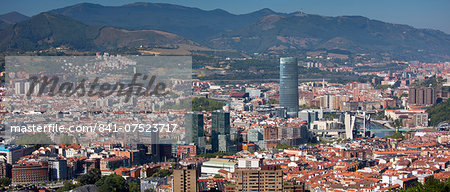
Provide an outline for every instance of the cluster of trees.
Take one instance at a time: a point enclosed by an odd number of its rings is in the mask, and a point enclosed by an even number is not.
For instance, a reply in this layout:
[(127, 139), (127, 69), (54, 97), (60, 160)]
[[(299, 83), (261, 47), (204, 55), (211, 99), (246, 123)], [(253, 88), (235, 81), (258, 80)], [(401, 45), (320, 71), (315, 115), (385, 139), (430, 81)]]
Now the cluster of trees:
[(276, 146), (277, 149), (288, 149), (293, 148), (297, 148), (301, 145), (289, 145), (278, 143)]
[(276, 99), (270, 98), (269, 100), (269, 104), (279, 104), (279, 101)]
[[(110, 175), (103, 177), (94, 184), (98, 187), (98, 191), (101, 192), (129, 192), (130, 185), (133, 185), (131, 186), (133, 189), (137, 186), (133, 186), (136, 185), (131, 183), (127, 185), (126, 181), (122, 176), (113, 174), (111, 175)], [(136, 191), (134, 192), (139, 192), (137, 191)]]
[(9, 186), (11, 183), (11, 179), (6, 177), (2, 177), (1, 179), (0, 177), (0, 186)]
[(195, 111), (212, 111), (220, 109), (225, 105), (224, 103), (217, 101), (213, 99), (209, 99), (202, 97), (198, 98), (193, 98), (192, 101), (192, 110)]
[(168, 176), (172, 174), (172, 171), (165, 169), (159, 169), (158, 171), (154, 173), (151, 177), (159, 177), (163, 178)]
[(403, 134), (400, 132), (395, 132), (397, 133), (393, 133), (392, 135), (385, 136), (385, 138), (401, 139), (404, 139), (405, 138)]
[(450, 103), (448, 100), (445, 102), (443, 102), (431, 107), (427, 110), (428, 114), (429, 114), (430, 120), (431, 125), (435, 126), (441, 122), (447, 121), (448, 123), (450, 120)]
[(217, 152), (213, 153), (205, 153), (197, 155), (195, 156), (199, 157), (212, 158), (218, 157), (216, 156), (220, 157), (232, 155), (236, 155), (233, 153), (228, 153), (220, 152)]
[(131, 182), (127, 183), (127, 182), (122, 176), (113, 174), (107, 176), (101, 177), (101, 173), (99, 169), (92, 169), (86, 174), (81, 176), (77, 179), (78, 183), (74, 184), (71, 182), (66, 182), (64, 186), (57, 190), (57, 192), (69, 191), (78, 187), (89, 185), (95, 185), (98, 189), (99, 192), (140, 192), (140, 185), (136, 182)]
[(449, 180), (446, 182), (442, 182), (436, 179), (432, 178), (427, 180), (426, 180), (425, 184), (418, 183), (413, 187), (412, 187), (405, 189), (399, 190), (399, 192), (446, 192), (450, 191), (450, 180)]
[(324, 120), (325, 119), (331, 120), (339, 118), (340, 114), (334, 113), (324, 113), (323, 116)]
[(385, 110), (382, 110), (378, 111), (375, 117), (375, 119), (385, 119), (386, 115), (385, 117)]
[(0, 191), (4, 191), (5, 189), (5, 187), (9, 186), (11, 183), (11, 179), (6, 177), (2, 177), (4, 178), (0, 178)]
[(413, 83), (412, 84), (413, 86), (428, 87), (428, 86), (435, 87), (441, 86), (444, 82), (445, 80), (441, 77), (437, 77), (434, 75), (435, 76), (427, 77), (422, 81), (417, 80)]
[(403, 124), (401, 119), (396, 119), (395, 121), (394, 119), (393, 125), (395, 128), (399, 128), (402, 127)]

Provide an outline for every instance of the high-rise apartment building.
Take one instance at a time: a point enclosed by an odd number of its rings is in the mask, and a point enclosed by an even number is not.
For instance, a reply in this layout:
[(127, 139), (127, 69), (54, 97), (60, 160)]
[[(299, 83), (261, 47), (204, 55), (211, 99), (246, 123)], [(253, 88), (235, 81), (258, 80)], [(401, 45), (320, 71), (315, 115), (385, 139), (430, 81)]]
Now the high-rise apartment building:
[(289, 117), (296, 117), (299, 110), (299, 106), (298, 83), (298, 71), (297, 62), (295, 58), (291, 57), (280, 58), (280, 91), (279, 102), (281, 107), (285, 107), (287, 109), (287, 113)]
[(436, 104), (436, 93), (435, 88), (431, 87), (414, 87), (409, 89), (409, 94), (408, 96), (409, 104), (422, 105), (432, 105)]
[(198, 191), (197, 179), (198, 179), (200, 171), (198, 170), (196, 166), (191, 165), (189, 166), (184, 166), (174, 169), (173, 176), (173, 191), (176, 192), (187, 192)]
[(235, 191), (243, 192), (254, 191), (283, 191), (283, 173), (280, 167), (272, 165), (270, 166), (264, 165), (258, 168), (237, 168), (235, 171), (235, 181), (236, 179)]

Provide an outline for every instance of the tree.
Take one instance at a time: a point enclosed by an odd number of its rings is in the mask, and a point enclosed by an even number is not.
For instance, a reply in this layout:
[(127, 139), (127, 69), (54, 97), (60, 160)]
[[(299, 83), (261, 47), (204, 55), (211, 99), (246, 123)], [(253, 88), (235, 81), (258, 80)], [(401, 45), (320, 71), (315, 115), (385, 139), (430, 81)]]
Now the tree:
[(203, 97), (199, 98), (193, 98), (192, 101), (192, 110), (195, 111), (213, 111), (218, 109), (222, 109), (222, 108), (225, 104), (216, 100), (212, 99), (208, 99)]
[(269, 104), (279, 104), (279, 101), (275, 99), (271, 98), (269, 100)]
[(325, 119), (331, 120), (339, 118), (339, 114), (333, 113), (324, 113), (323, 116), (324, 120)]
[(94, 184), (98, 187), (98, 191), (101, 192), (128, 192), (128, 186), (125, 179), (122, 176), (113, 174), (111, 175), (110, 175), (103, 177)]
[(129, 191), (132, 192), (140, 192), (140, 187), (138, 183), (136, 182), (130, 182), (128, 185)]
[(400, 95), (400, 98), (407, 97), (408, 97), (408, 93), (404, 92)]
[(172, 172), (170, 170), (166, 169), (159, 169), (158, 171), (154, 173), (151, 177), (166, 177), (172, 174)]
[(385, 136), (385, 138), (387, 138), (400, 139), (404, 139), (405, 138), (403, 134), (401, 132), (397, 132), (395, 133), (391, 134), (393, 135)]
[(396, 119), (394, 122), (394, 127), (396, 128), (400, 128), (402, 125), (402, 121), (400, 119)]
[(101, 178), (101, 173), (99, 169), (91, 169), (87, 174), (83, 175), (78, 178), (78, 182), (83, 186), (83, 185), (94, 184)]
[(431, 191), (436, 192), (446, 192), (450, 191), (450, 180), (449, 180), (446, 182), (442, 182), (436, 179), (432, 178), (426, 180), (425, 184), (418, 183), (414, 186), (407, 189), (403, 189), (399, 191), (402, 192), (427, 192)]
[(59, 188), (56, 192), (60, 192), (69, 191), (78, 187), (80, 187), (80, 185), (78, 184), (74, 184), (71, 182), (66, 182), (63, 187)]
[(6, 177), (2, 177), (4, 178), (0, 178), (0, 185), (3, 186), (9, 186), (11, 183), (11, 179)]
[(413, 86), (424, 87), (429, 87), (427, 86), (435, 87), (442, 86), (445, 80), (441, 77), (436, 77), (436, 75), (433, 76), (429, 77), (427, 77), (421, 81), (422, 80), (417, 80), (413, 83), (412, 84)]
[(216, 152), (214, 153), (203, 153), (195, 156), (198, 157), (214, 158), (218, 156), (221, 157), (231, 155), (235, 155), (232, 153)]
[(216, 178), (224, 178), (222, 175), (218, 174), (217, 174), (213, 177)]
[(378, 119), (384, 119), (385, 117), (385, 110), (380, 110), (382, 111), (378, 111), (376, 117)]
[(434, 126), (438, 125), (441, 122), (450, 122), (450, 101), (445, 101), (447, 102), (440, 103), (435, 106), (428, 108), (427, 111), (429, 115), (431, 124)]

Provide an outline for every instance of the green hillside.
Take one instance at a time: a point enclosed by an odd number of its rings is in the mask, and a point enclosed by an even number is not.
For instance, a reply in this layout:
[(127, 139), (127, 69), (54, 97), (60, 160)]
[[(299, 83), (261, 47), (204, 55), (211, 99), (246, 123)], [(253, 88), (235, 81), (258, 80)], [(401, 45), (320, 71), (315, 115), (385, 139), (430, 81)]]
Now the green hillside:
[(4, 30), (0, 31), (0, 50), (13, 49), (31, 50), (36, 49), (45, 49), (51, 47), (55, 47), (63, 45), (66, 45), (76, 49), (90, 49), (94, 47), (92, 40), (100, 33), (101, 26), (93, 26), (87, 25), (64, 16), (57, 16), (46, 13), (42, 13), (8, 28)]
[(99, 25), (88, 25), (61, 15), (54, 15), (47, 13), (42, 13), (22, 22), (16, 24), (0, 31), (0, 50), (39, 50), (62, 46), (77, 50), (99, 50), (136, 47), (142, 46), (149, 47), (165, 46), (166, 47), (173, 47), (179, 44), (192, 45), (198, 45), (177, 35), (165, 32), (153, 30), (128, 30), (111, 27), (107, 27)]
[(369, 52), (387, 52), (395, 55), (408, 54), (433, 56), (446, 59), (450, 58), (450, 35), (444, 33), (436, 30), (416, 29), (406, 25), (401, 25), (386, 23), (358, 16), (327, 17), (315, 15), (292, 15), (286, 16), (270, 15), (255, 23), (237, 30), (231, 31), (223, 35), (218, 36), (210, 40), (211, 44), (216, 48), (228, 48), (248, 51), (251, 52), (260, 52), (268, 50), (307, 49), (322, 49), (320, 48), (348, 50), (354, 53)]
[(223, 10), (219, 9), (208, 11), (196, 8), (186, 7), (176, 5), (160, 3), (145, 3), (141, 2), (119, 6), (104, 6), (96, 4), (87, 3), (83, 3), (63, 8), (50, 11), (51, 13), (64, 15), (88, 24), (99, 24), (129, 29), (133, 30), (140, 29), (150, 29), (166, 31), (172, 33), (197, 41), (205, 40), (205, 38), (213, 36), (228, 30), (240, 28), (256, 21), (264, 16), (275, 13), (269, 9), (265, 9), (248, 14), (239, 15), (235, 15)]

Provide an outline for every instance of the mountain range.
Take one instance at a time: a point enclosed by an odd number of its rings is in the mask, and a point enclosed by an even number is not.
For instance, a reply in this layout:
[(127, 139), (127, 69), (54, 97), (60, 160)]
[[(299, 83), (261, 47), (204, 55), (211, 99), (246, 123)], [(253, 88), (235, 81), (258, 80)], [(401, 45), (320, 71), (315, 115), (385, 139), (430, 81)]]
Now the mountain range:
[(450, 53), (450, 35), (444, 33), (436, 30), (422, 29), (418, 29), (405, 25), (392, 24), (357, 16), (326, 17), (317, 15), (297, 14), (282, 16), (273, 14), (265, 17), (254, 23), (242, 28), (225, 33), (209, 41), (212, 47), (228, 48), (258, 52), (268, 50), (291, 49), (337, 49), (348, 50), (354, 52), (367, 52), (378, 51), (390, 53), (403, 51), (415, 53), (424, 52), (431, 54), (444, 55)]
[(182, 37), (171, 33), (154, 30), (129, 30), (101, 25), (88, 25), (61, 15), (54, 15), (47, 13), (41, 13), (27, 20), (20, 22), (0, 31), (0, 49), (6, 50), (9, 49), (21, 49), (25, 50), (46, 49), (53, 47), (64, 46), (82, 50), (94, 50), (99, 49), (103, 50), (127, 47), (158, 47), (162, 46), (171, 47), (175, 45), (190, 45), (194, 46), (198, 44)]
[(52, 14), (60, 14), (69, 17), (87, 24), (100, 24), (134, 30), (135, 29), (151, 29), (171, 32), (196, 41), (202, 41), (212, 36), (219, 34), (228, 30), (236, 29), (243, 27), (256, 21), (262, 17), (272, 14), (278, 14), (269, 9), (263, 9), (249, 14), (235, 15), (223, 10), (218, 9), (207, 11), (196, 8), (185, 7), (177, 5), (160, 3), (136, 3), (120, 6), (104, 6), (96, 4), (83, 3), (76, 5), (49, 11)]
[[(154, 46), (183, 44), (207, 47), (217, 49), (231, 49), (249, 53), (292, 50), (338, 49), (358, 53), (374, 52), (395, 57), (404, 55), (421, 56), (425, 58), (450, 59), (450, 35), (437, 30), (425, 29), (418, 29), (405, 25), (387, 23), (358, 16), (324, 17), (326, 16), (297, 13), (278, 13), (268, 9), (264, 9), (250, 13), (238, 15), (219, 9), (209, 11), (176, 5), (157, 3), (136, 3), (120, 6), (104, 6), (96, 4), (83, 3), (67, 7), (48, 11), (30, 18), (24, 18), (12, 21), (0, 32), (0, 49), (7, 49), (36, 48), (61, 45), (67, 45), (74, 48), (87, 49), (110, 49), (119, 47)], [(0, 15), (0, 22), (4, 20)]]
[(0, 29), (4, 29), (8, 27), (9, 27), (14, 24), (25, 20), (29, 18), (29, 17), (14, 11), (14, 12), (7, 13), (2, 15), (0, 15)]

